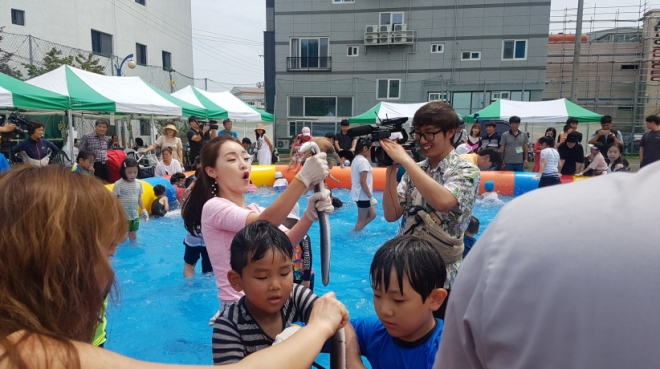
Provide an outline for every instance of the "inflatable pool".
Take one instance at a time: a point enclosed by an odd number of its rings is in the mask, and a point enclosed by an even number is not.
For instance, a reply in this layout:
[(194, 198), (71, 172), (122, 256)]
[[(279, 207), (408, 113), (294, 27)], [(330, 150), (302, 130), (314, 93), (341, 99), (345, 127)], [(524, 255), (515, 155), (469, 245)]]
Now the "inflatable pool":
[[(538, 173), (530, 172), (486, 171), (482, 171), (481, 175), (480, 188), (479, 193), (484, 193), (484, 183), (492, 180), (495, 184), (495, 192), (503, 196), (518, 196), (530, 191), (538, 188), (539, 181), (533, 178)], [(291, 170), (287, 170), (287, 165), (252, 165), (251, 182), (257, 186), (272, 186), (275, 180), (275, 172), (280, 171), (290, 184), (296, 174)], [(333, 167), (330, 172), (332, 176), (339, 180), (339, 183), (328, 179), (326, 182), (329, 188), (340, 188), (351, 189), (351, 171), (349, 166), (342, 169), (339, 167)], [(373, 168), (373, 180), (374, 190), (383, 191), (385, 186), (385, 168)], [(561, 183), (567, 183), (584, 179), (586, 177), (562, 176)]]

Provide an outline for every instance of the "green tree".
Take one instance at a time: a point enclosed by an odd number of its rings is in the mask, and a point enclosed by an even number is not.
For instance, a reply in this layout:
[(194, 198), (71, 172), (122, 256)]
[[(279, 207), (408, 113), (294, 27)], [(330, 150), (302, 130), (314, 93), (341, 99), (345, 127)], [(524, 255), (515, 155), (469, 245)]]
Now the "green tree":
[(62, 51), (54, 47), (47, 54), (40, 65), (23, 64), (27, 71), (29, 78), (33, 78), (56, 69), (63, 65), (69, 65), (88, 71), (99, 74), (105, 74), (105, 67), (101, 65), (98, 59), (91, 53), (85, 55), (81, 53), (75, 56), (71, 55), (64, 57)]
[[(23, 76), (20, 70), (11, 67), (9, 64), (11, 60), (15, 54), (4, 50), (0, 47), (0, 72), (18, 79), (23, 79)], [(5, 26), (0, 26), (0, 41), (4, 40), (4, 36), (2, 36)]]

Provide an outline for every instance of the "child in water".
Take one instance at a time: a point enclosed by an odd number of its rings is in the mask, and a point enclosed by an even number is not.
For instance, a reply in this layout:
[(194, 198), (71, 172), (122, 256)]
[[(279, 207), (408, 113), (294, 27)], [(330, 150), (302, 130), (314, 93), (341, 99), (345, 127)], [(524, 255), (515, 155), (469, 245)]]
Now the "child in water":
[(153, 188), (155, 196), (156, 194), (157, 199), (152, 202), (151, 211), (152, 216), (157, 217), (161, 217), (165, 215), (169, 210), (169, 205), (167, 197), (165, 196), (166, 190), (163, 185), (157, 185)]
[(495, 191), (494, 193), (495, 186), (495, 184), (493, 181), (489, 180), (484, 183), (484, 187), (485, 191), (481, 196), (482, 201), (483, 200), (493, 200), (491, 201), (499, 200), (498, 195)]
[(288, 187), (288, 182), (286, 178), (283, 178), (283, 176), (281, 172), (277, 171), (275, 174), (275, 181), (273, 185), (273, 189), (278, 191), (282, 191)]
[(138, 207), (142, 209), (141, 216), (148, 222), (149, 216), (141, 196), (143, 193), (142, 182), (137, 178), (139, 167), (137, 161), (128, 157), (122, 164), (120, 171), (121, 178), (113, 185), (113, 192), (118, 198), (125, 210), (128, 221), (128, 237), (131, 241), (135, 242), (137, 238), (137, 231), (139, 228), (139, 218)]

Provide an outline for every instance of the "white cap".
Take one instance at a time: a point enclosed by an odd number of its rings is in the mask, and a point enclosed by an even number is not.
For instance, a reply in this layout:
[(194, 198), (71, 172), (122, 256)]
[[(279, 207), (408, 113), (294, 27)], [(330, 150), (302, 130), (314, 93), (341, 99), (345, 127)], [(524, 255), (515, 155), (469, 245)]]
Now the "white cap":
[(456, 154), (460, 155), (465, 154), (470, 152), (470, 148), (466, 145), (468, 144), (463, 143), (463, 144), (458, 145), (456, 149), (455, 148)]
[(278, 179), (283, 177), (282, 173), (279, 171), (278, 170), (275, 174), (275, 178)]
[(344, 163), (345, 166), (350, 166), (350, 164), (351, 164), (349, 160), (345, 160)]
[(288, 218), (297, 219), (295, 220), (300, 220), (300, 214), (299, 216), (300, 211), (300, 207), (298, 203), (296, 203), (291, 211), (287, 217)]

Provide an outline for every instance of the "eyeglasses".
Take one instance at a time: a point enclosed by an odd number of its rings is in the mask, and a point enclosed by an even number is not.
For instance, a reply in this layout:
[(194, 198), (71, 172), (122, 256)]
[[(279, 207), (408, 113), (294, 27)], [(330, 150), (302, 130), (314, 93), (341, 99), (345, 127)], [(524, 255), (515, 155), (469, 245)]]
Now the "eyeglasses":
[(422, 138), (424, 138), (426, 142), (430, 142), (434, 140), (436, 134), (443, 132), (441, 131), (443, 130), (439, 130), (435, 132), (414, 132), (416, 131), (411, 132), (411, 136), (413, 140), (417, 141), (421, 141)]

